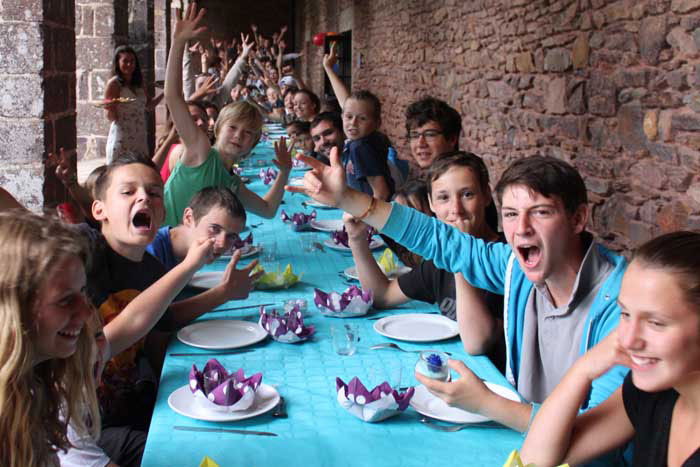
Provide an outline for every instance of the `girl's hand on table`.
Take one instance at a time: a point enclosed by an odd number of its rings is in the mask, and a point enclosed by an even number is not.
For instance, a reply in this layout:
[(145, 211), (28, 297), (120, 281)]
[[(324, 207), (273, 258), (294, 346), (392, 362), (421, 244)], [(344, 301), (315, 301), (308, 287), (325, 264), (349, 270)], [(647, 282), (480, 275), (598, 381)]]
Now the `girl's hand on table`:
[(415, 372), (416, 379), (425, 386), (432, 393), (441, 399), (445, 401), (448, 405), (458, 407), (471, 412), (481, 413), (484, 402), (493, 394), (486, 386), (483, 381), (479, 378), (462, 362), (457, 360), (449, 359), (447, 364), (460, 375), (459, 379), (448, 382), (443, 382), (428, 378), (417, 372)]
[(303, 193), (322, 203), (330, 206), (337, 207), (345, 195), (348, 188), (346, 182), (345, 169), (341, 162), (337, 147), (331, 148), (330, 157), (331, 166), (329, 166), (311, 157), (298, 154), (296, 158), (313, 169), (305, 174), (303, 180), (303, 186), (289, 186), (285, 187), (286, 191)]
[(247, 298), (253, 287), (253, 284), (265, 271), (259, 271), (255, 273), (251, 274), (252, 270), (257, 266), (258, 262), (257, 260), (252, 261), (250, 264), (240, 270), (236, 268), (241, 255), (241, 249), (234, 252), (227, 266), (221, 282), (218, 286), (223, 289), (225, 301), (243, 299)]

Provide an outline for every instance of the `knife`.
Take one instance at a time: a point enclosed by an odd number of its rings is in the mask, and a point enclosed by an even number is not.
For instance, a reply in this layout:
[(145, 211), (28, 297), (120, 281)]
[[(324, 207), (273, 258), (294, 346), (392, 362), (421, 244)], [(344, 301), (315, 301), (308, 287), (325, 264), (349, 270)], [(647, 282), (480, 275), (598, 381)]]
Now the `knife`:
[(245, 434), (263, 436), (270, 436), (277, 437), (278, 435), (274, 433), (270, 432), (255, 431), (234, 429), (212, 428), (199, 427), (181, 426), (173, 426), (173, 429), (178, 430), (186, 431), (207, 432), (222, 432), (240, 434)]
[(222, 308), (218, 308), (211, 310), (212, 312), (229, 311), (236, 310), (240, 310), (254, 308), (258, 308), (261, 306), (270, 306), (275, 304), (273, 303), (262, 303), (264, 304), (259, 304), (242, 306), (234, 307)]
[(219, 355), (238, 354), (250, 352), (254, 350), (246, 349), (241, 349), (239, 350), (232, 350), (215, 352), (197, 353), (170, 353), (169, 356), (177, 357), (180, 356), (202, 356)]

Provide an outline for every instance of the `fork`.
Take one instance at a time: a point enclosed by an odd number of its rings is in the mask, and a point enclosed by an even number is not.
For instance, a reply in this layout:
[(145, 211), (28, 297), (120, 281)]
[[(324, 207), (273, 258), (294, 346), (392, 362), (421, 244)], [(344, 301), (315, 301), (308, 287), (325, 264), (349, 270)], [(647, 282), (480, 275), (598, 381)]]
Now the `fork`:
[(429, 427), (436, 430), (446, 432), (456, 432), (468, 427), (473, 425), (471, 424), (444, 425), (431, 422), (426, 417), (422, 417), (419, 421)]
[(284, 397), (280, 396), (280, 399), (278, 404), (275, 408), (271, 415), (276, 418), (287, 418), (286, 403)]
[[(409, 350), (402, 348), (396, 344), (390, 342), (388, 343), (383, 343), (374, 345), (370, 347), (370, 350), (377, 350), (386, 348), (390, 348), (409, 353), (419, 353), (423, 350)], [(442, 352), (449, 356), (453, 355), (448, 352)]]

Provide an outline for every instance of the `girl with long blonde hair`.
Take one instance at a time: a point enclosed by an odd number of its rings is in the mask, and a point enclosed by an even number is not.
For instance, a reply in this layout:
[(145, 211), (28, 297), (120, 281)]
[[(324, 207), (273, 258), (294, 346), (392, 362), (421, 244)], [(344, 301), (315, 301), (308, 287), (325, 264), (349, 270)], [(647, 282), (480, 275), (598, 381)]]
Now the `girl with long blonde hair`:
[(56, 452), (70, 447), (66, 435), (68, 422), (79, 431), (97, 437), (100, 425), (92, 367), (95, 353), (94, 331), (88, 322), (94, 312), (85, 294), (85, 265), (88, 259), (87, 248), (78, 241), (75, 234), (57, 221), (28, 213), (0, 213), (0, 356), (0, 465), (7, 467), (46, 466), (58, 465)]

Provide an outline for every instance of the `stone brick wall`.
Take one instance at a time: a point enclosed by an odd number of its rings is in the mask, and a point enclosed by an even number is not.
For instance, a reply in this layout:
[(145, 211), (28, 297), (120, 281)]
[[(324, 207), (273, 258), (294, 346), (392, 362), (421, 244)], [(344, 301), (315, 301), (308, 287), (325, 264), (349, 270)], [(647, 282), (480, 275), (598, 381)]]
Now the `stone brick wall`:
[(700, 229), (700, 28), (700, 0), (483, 0), (475, 1), (442, 0), (308, 1), (297, 2), (304, 12), (299, 21), (308, 63), (307, 78), (317, 92), (322, 89), (320, 49), (310, 44), (312, 34), (321, 30), (336, 30), (338, 19), (323, 17), (330, 5), (339, 18), (350, 7), (354, 54), (362, 53), (362, 67), (353, 66), (353, 87), (370, 89), (381, 98), (384, 106), (383, 128), (403, 154), (407, 154), (403, 114), (407, 105), (421, 95), (430, 94), (443, 99), (459, 110), (463, 117), (462, 148), (484, 156), (495, 182), (511, 160), (534, 154), (552, 155), (572, 162), (585, 177), (592, 203), (592, 229), (616, 249), (628, 249), (658, 233), (683, 228)]
[(2, 3), (0, 7), (0, 162), (0, 183), (26, 206), (34, 211), (66, 199), (66, 192), (51, 170), (45, 170), (43, 162), (49, 152), (55, 152), (61, 147), (68, 149), (75, 147), (75, 135), (76, 121), (74, 21), (73, 16), (74, 0), (57, 0), (50, 2), (39, 0), (19, 0)]
[(75, 27), (77, 58), (76, 66), (77, 86), (77, 103), (78, 159), (105, 158), (106, 141), (110, 125), (103, 109), (95, 107), (94, 103), (101, 101), (104, 97), (105, 87), (112, 75), (112, 60), (115, 47), (128, 42), (128, 0), (76, 0), (75, 11)]

